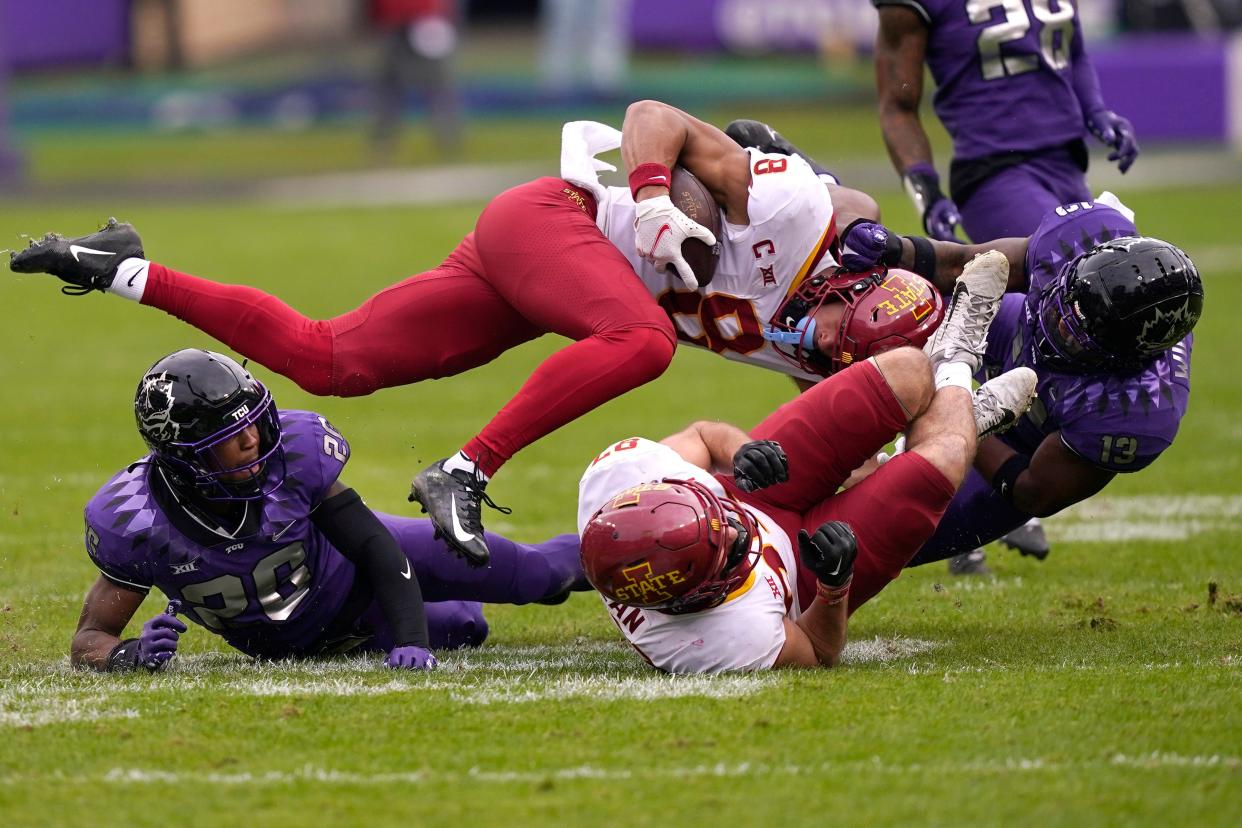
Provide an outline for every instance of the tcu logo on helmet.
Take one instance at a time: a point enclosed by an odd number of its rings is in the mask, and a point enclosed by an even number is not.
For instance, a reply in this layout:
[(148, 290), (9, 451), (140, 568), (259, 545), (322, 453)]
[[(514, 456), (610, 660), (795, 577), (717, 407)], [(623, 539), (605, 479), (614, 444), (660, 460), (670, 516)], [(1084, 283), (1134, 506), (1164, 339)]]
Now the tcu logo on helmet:
[(136, 401), (136, 408), (142, 429), (151, 439), (161, 442), (173, 442), (179, 437), (180, 425), (172, 419), (171, 414), (175, 400), (172, 390), (173, 383), (165, 373), (145, 377)]

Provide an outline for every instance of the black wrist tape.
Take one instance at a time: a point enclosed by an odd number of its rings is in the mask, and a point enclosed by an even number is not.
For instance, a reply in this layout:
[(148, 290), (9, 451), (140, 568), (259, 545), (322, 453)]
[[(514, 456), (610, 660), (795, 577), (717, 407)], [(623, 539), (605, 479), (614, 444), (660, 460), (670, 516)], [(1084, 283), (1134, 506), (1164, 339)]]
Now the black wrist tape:
[(888, 267), (895, 267), (900, 265), (903, 250), (902, 237), (889, 230), (884, 253), (881, 255), (880, 262)]
[(913, 272), (930, 282), (934, 281), (936, 270), (936, 260), (935, 249), (929, 239), (921, 236), (906, 236), (911, 242), (914, 248)]
[(1013, 495), (1015, 490), (1017, 478), (1028, 468), (1031, 458), (1023, 453), (1015, 453), (1002, 464), (993, 475), (991, 482), (993, 488), (1008, 504), (1013, 505)]
[(106, 671), (129, 671), (138, 668), (139, 646), (139, 638), (131, 638), (122, 641), (112, 649), (107, 659), (106, 666)]

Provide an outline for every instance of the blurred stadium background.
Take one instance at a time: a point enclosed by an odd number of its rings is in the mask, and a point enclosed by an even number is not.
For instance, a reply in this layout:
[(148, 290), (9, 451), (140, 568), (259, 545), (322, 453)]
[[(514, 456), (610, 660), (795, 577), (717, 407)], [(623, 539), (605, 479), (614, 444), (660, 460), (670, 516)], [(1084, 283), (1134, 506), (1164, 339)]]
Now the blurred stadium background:
[[(1123, 179), (1093, 145), (1092, 187), (1114, 190), (1137, 211), (1140, 228), (1183, 245), (1205, 273), (1208, 307), (1196, 334), (1192, 407), (1177, 443), (1151, 470), (1116, 481), (1093, 506), (1052, 520), (1053, 556), (1045, 563), (996, 554), (992, 581), (949, 581), (939, 566), (910, 571), (854, 620), (849, 669), (788, 676), (678, 682), (653, 675), (619, 642), (593, 595), (553, 608), (489, 608), (494, 638), (481, 654), (450, 655), (434, 676), (386, 676), (370, 662), (254, 668), (196, 629), (185, 636), (176, 669), (164, 676), (85, 676), (68, 670), (65, 649), (93, 569), (81, 547), (80, 507), (106, 477), (140, 452), (128, 403), (139, 372), (162, 353), (212, 341), (169, 318), (102, 295), (66, 300), (45, 277), (0, 276), (0, 389), (0, 823), (7, 825), (151, 825), (210, 816), (257, 824), (711, 824), (730, 814), (806, 825), (829, 817), (869, 824), (1237, 825), (1240, 797), (1242, 561), (1242, 403), (1231, 309), (1242, 303), (1242, 155), (1242, 1), (1089, 0), (1079, 7), (1108, 102), (1134, 121), (1144, 155)], [(482, 201), (513, 183), (558, 170), (560, 123), (584, 117), (618, 124), (629, 100), (659, 97), (719, 124), (736, 117), (764, 118), (882, 204), (887, 222), (907, 233), (918, 229), (879, 138), (869, 51), (876, 15), (867, 0), (426, 0), (425, 13), (399, 19), (379, 0), (0, 0), (0, 247), (49, 230), (85, 234), (110, 214), (136, 223), (152, 257), (190, 272), (263, 286), (312, 316), (339, 313), (395, 279), (437, 263), (470, 228)], [(570, 529), (580, 468), (610, 440), (638, 431), (656, 437), (703, 416), (750, 424), (793, 392), (787, 381), (685, 349), (664, 378), (604, 407), (518, 455), (488, 491), (516, 512), (487, 525), (527, 541)], [(468, 437), (557, 343), (546, 337), (465, 376), (349, 400), (313, 398), (266, 371), (281, 405), (322, 410), (353, 440), (348, 479), (378, 509), (405, 514), (409, 474)], [(949, 146), (928, 108), (924, 117), (944, 173)], [(595, 10), (605, 18), (580, 32), (571, 17)], [(159, 611), (153, 596), (137, 617)]]

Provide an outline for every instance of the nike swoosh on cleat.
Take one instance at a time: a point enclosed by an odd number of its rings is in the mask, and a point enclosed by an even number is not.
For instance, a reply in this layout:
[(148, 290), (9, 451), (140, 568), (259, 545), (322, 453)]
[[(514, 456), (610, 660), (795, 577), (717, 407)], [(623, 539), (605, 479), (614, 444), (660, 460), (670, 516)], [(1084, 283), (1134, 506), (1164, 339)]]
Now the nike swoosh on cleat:
[(451, 502), (451, 511), (452, 527), (454, 535), (457, 541), (461, 543), (465, 543), (475, 539), (474, 535), (465, 531), (460, 522), (456, 510), (455, 498)]
[(405, 563), (405, 569), (403, 572), (399, 573), (404, 579), (409, 580), (411, 579), (411, 572), (410, 563), (408, 558)]
[(104, 255), (109, 256), (114, 255), (112, 251), (106, 251), (93, 249), (79, 245), (71, 244), (68, 250), (76, 261), (80, 261), (79, 254)]

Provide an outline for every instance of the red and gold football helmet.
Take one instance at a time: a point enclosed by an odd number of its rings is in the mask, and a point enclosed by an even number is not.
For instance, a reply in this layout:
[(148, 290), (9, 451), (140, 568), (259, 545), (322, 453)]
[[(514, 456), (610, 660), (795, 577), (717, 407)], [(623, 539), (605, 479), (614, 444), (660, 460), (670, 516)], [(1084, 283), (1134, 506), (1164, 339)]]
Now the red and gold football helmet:
[[(594, 514), (581, 535), (581, 558), (587, 579), (604, 596), (625, 605), (677, 613), (695, 612), (718, 604), (746, 580), (758, 559), (760, 546), (757, 524), (748, 512), (730, 499), (719, 497), (697, 481), (668, 479), (628, 488), (612, 498)], [(737, 530), (737, 537), (730, 542), (727, 527)]]
[[(788, 360), (806, 371), (826, 377), (862, 359), (902, 346), (922, 347), (942, 320), (944, 309), (943, 298), (928, 282), (911, 272), (879, 266), (869, 271), (852, 272), (841, 269), (805, 280), (772, 320), (764, 334)], [(826, 302), (841, 301), (847, 307), (840, 321), (835, 344), (831, 353), (821, 353), (815, 348), (816, 313)]]

